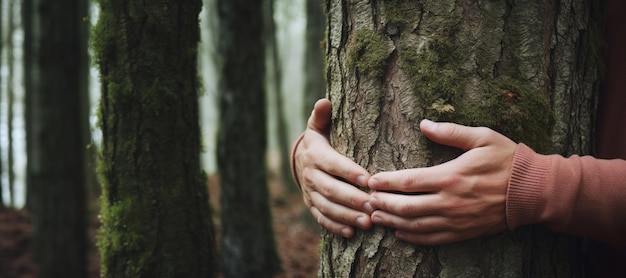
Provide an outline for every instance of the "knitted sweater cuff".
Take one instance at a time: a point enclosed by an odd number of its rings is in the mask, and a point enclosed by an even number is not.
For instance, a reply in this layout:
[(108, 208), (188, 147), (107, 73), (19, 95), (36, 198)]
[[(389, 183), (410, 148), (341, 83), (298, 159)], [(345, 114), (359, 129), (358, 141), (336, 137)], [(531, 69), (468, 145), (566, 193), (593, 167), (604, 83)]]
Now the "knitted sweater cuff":
[(301, 186), (298, 175), (296, 170), (295, 157), (296, 152), (297, 148), (302, 140), (304, 136), (303, 132), (297, 139), (294, 144), (291, 151), (291, 157), (290, 161), (291, 167), (292, 176), (295, 182), (301, 190)]
[(508, 186), (506, 206), (506, 215), (508, 228), (511, 230), (523, 225), (539, 223), (542, 209), (545, 204), (544, 196), (542, 196), (542, 190), (546, 183), (551, 166), (550, 157), (539, 155), (527, 146), (523, 144), (519, 144), (516, 150), (512, 167), (511, 175)]

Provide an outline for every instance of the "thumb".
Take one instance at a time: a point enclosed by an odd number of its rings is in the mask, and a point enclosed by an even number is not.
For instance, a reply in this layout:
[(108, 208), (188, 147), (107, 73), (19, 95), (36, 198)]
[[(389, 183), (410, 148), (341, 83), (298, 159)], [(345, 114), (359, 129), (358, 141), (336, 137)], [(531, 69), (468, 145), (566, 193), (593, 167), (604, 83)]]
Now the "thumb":
[(320, 99), (315, 103), (314, 108), (310, 117), (307, 124), (307, 128), (311, 129), (319, 133), (323, 134), (327, 134), (330, 130), (331, 118), (331, 110), (332, 106), (331, 102), (327, 99)]
[(452, 123), (436, 123), (426, 119), (421, 121), (420, 126), (422, 133), (430, 139), (437, 143), (458, 148), (464, 150), (468, 150), (486, 145), (491, 131), (490, 129), (483, 127), (470, 127)]

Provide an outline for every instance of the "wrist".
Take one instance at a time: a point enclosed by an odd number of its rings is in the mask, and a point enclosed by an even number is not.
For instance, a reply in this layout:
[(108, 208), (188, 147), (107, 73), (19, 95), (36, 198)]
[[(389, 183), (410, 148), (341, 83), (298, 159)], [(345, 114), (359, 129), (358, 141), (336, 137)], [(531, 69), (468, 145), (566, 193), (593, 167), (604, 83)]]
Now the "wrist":
[(292, 148), (290, 160), (292, 176), (295, 182), (300, 189), (301, 189), (301, 185), (299, 179), (299, 178), (296, 167), (295, 157), (297, 149), (303, 138), (305, 133), (303, 132), (297, 139), (294, 144)]

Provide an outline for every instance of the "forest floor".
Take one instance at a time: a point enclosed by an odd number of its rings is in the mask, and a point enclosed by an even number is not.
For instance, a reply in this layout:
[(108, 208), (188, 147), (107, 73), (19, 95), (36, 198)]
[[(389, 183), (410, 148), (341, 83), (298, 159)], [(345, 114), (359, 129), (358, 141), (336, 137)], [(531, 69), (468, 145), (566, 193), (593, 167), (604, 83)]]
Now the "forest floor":
[[(316, 223), (309, 216), (300, 194), (284, 195), (280, 182), (270, 181), (271, 205), (276, 241), (283, 268), (282, 272), (274, 276), (277, 278), (316, 277), (319, 260), (318, 254), (319, 230)], [(30, 216), (28, 211), (0, 208), (0, 278), (28, 278), (37, 276), (37, 268), (30, 251), (31, 235), (32, 230)], [(95, 209), (90, 209), (93, 213), (88, 233), (90, 239), (88, 265), (89, 277), (100, 277), (99, 270), (99, 257), (95, 242), (95, 238), (99, 224), (97, 220), (97, 204)], [(209, 185), (212, 205), (217, 209), (219, 204), (219, 183), (217, 178), (210, 178)], [(215, 218), (216, 228), (219, 232), (219, 219)]]

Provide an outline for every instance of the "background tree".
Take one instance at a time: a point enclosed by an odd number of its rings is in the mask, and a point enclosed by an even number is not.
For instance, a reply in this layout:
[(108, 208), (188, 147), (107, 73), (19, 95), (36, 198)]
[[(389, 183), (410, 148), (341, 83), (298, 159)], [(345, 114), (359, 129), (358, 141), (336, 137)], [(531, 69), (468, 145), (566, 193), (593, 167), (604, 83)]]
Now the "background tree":
[(31, 32), (32, 46), (26, 54), (32, 56), (31, 75), (32, 89), (27, 103), (30, 123), (27, 130), (29, 138), (28, 145), (29, 157), (27, 169), (29, 184), (33, 230), (33, 256), (38, 264), (40, 277), (84, 277), (86, 273), (86, 227), (84, 173), (84, 145), (82, 141), (80, 121), (80, 96), (87, 93), (81, 89), (79, 77), (84, 57), (80, 52), (86, 52), (86, 48), (81, 47), (83, 18), (87, 16), (85, 7), (80, 5), (78, 0), (67, 0), (59, 1), (42, 0), (32, 2), (32, 17)]
[[(25, 106), (24, 117), (26, 133), (26, 151), (27, 161), (32, 161), (35, 159), (33, 145), (33, 137), (29, 134), (33, 127), (32, 124), (34, 111), (30, 107), (33, 91), (35, 78), (33, 69), (34, 67), (34, 59), (32, 58), (34, 53), (33, 44), (33, 4), (34, 0), (23, 0), (21, 4), (21, 18), (23, 30), (23, 35), (22, 49), (24, 53), (22, 63), (23, 75), (24, 97)], [(26, 174), (25, 187), (26, 194), (25, 203), (25, 208), (30, 209), (31, 190), (30, 189), (32, 181), (30, 176)]]
[(222, 233), (222, 256), (225, 277), (270, 277), (280, 269), (280, 262), (277, 254), (270, 213), (265, 161), (266, 145), (266, 116), (264, 82), (265, 72), (265, 50), (263, 32), (263, 1), (249, 0), (217, 0), (217, 9), (219, 27), (218, 50), (220, 70), (218, 84), (220, 115), (217, 145), (217, 159), (221, 185), (220, 210)]
[(15, 74), (14, 33), (16, 28), (15, 15), (15, 1), (9, 0), (8, 3), (7, 36), (6, 42), (7, 54), (7, 68), (8, 68), (6, 92), (7, 98), (7, 133), (8, 137), (7, 152), (7, 169), (9, 201), (9, 206), (15, 206), (15, 183), (14, 160), (14, 142), (13, 138), (14, 130), (14, 116), (15, 94), (14, 86), (15, 80)]
[[(538, 151), (563, 154), (588, 154), (592, 152), (595, 108), (602, 66), (603, 4), (597, 1), (578, 0), (569, 2), (551, 1), (475, 1), (471, 2), (423, 0), (419, 1), (398, 0), (372, 2), (327, 0), (329, 31), (327, 38), (327, 85), (333, 107), (332, 145), (371, 172), (430, 166), (458, 156), (458, 151), (430, 143), (419, 133), (418, 124), (424, 118), (491, 127), (517, 141), (525, 142)], [(436, 247), (415, 246), (398, 241), (391, 230), (378, 227), (369, 232), (358, 232), (353, 239), (345, 239), (327, 233), (323, 234), (320, 275), (324, 277), (468, 277), (472, 276), (545, 277), (583, 275), (581, 241), (565, 235), (554, 234), (539, 226), (530, 226), (492, 236)]]
[(279, 48), (276, 37), (277, 28), (274, 17), (275, 9), (275, 0), (264, 0), (264, 13), (265, 39), (267, 55), (266, 64), (271, 70), (267, 71), (268, 79), (266, 83), (268, 89), (271, 93), (266, 96), (273, 101), (274, 113), (274, 117), (276, 125), (276, 134), (280, 159), (279, 173), (281, 183), (286, 192), (293, 193), (298, 192), (298, 188), (293, 180), (291, 175), (290, 156), (290, 143), (288, 137), (288, 124), (286, 120), (282, 86), (282, 63), (279, 53)]
[[(3, 55), (4, 57), (3, 47), (5, 43), (4, 38), (4, 1), (0, 0), (0, 57), (0, 66), (3, 65)], [(4, 183), (2, 179), (0, 179), (0, 208), (4, 208), (4, 196), (3, 198)], [(3, 168), (3, 155), (2, 148), (0, 148), (0, 177), (2, 176)], [(2, 93), (2, 89), (3, 82), (1, 74), (0, 77), (0, 106), (3, 102)], [(0, 108), (0, 113), (2, 110)]]
[(99, 169), (103, 185), (101, 201), (102, 228), (99, 237), (102, 277), (213, 277), (216, 272), (215, 243), (205, 178), (200, 166), (200, 139), (198, 103), (197, 51), (199, 39), (198, 17), (202, 1), (137, 1), (101, 0), (99, 21), (94, 31), (94, 47), (101, 72), (102, 92), (100, 111), (100, 122), (103, 138)]
[(308, 119), (310, 112), (316, 101), (325, 96), (324, 61), (323, 43), (325, 32), (325, 20), (322, 0), (306, 0), (305, 7), (306, 14), (305, 45), (305, 53), (303, 66), (305, 82), (304, 87), (304, 119)]

